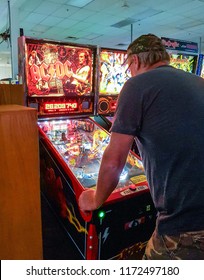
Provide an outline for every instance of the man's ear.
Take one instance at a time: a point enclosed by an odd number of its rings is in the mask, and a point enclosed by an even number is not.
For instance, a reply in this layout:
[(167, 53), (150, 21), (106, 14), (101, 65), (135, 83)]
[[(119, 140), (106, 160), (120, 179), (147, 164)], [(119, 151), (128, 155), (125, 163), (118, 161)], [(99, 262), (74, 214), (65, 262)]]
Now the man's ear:
[(135, 66), (135, 69), (136, 71), (139, 70), (140, 66), (139, 56), (138, 58), (137, 54), (134, 54), (133, 57), (134, 62)]

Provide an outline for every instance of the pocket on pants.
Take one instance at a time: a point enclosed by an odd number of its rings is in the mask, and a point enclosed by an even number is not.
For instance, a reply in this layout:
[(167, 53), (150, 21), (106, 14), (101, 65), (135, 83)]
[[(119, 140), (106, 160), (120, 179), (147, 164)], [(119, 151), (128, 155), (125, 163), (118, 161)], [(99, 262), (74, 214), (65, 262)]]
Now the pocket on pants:
[(204, 231), (194, 232), (186, 232), (181, 234), (175, 235), (159, 235), (157, 231), (155, 230), (146, 247), (144, 259), (153, 260), (204, 260)]
[(164, 246), (165, 249), (167, 254), (169, 255), (170, 259), (180, 259), (180, 257), (178, 256), (181, 250), (182, 246), (181, 239), (182, 239), (180, 234), (178, 235), (171, 236), (169, 235), (161, 235), (161, 238), (163, 242)]
[(155, 260), (166, 260), (179, 259), (176, 255), (178, 254), (177, 253), (180, 249), (180, 236), (175, 236), (171, 237), (166, 235), (159, 235), (157, 231), (155, 230), (146, 247), (144, 259)]

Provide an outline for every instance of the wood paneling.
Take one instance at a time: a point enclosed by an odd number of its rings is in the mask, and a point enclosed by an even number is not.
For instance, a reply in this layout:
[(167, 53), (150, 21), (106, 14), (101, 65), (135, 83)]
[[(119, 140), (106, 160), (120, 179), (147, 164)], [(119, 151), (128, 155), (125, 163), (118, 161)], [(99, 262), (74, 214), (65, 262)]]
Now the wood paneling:
[(38, 128), (37, 127), (37, 111), (34, 109), (17, 105), (0, 105), (0, 259), (42, 259), (42, 234), (41, 215), (40, 192), (39, 157)]

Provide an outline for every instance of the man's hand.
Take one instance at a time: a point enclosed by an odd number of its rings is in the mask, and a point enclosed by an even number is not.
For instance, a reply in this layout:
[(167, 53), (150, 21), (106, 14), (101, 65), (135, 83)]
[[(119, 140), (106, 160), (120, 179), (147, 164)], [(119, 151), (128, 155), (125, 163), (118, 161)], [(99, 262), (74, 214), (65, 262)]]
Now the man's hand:
[(95, 197), (95, 190), (91, 189), (90, 189), (83, 191), (79, 197), (78, 203), (79, 201), (79, 207), (81, 210), (81, 211), (86, 213), (86, 212), (94, 210), (98, 208), (96, 204)]

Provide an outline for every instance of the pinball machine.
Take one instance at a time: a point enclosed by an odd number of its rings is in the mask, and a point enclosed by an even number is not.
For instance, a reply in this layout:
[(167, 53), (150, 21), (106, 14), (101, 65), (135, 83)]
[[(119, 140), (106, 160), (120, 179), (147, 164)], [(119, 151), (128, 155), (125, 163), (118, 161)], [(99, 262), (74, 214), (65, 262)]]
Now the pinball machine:
[[(78, 206), (78, 196), (87, 189), (96, 187), (100, 163), (104, 150), (108, 144), (110, 135), (106, 130), (91, 118), (94, 114), (97, 80), (96, 76), (97, 70), (97, 63), (98, 47), (83, 45), (75, 45), (59, 42), (35, 39), (22, 36), (19, 40), (19, 75), (25, 86), (27, 106), (36, 108), (38, 112), (38, 119), (40, 154), (40, 172), (41, 192), (46, 198), (50, 206), (53, 210), (60, 224), (80, 254), (82, 259), (141, 259), (144, 252), (144, 248), (154, 229), (156, 213), (151, 198), (143, 168), (140, 158), (130, 151), (117, 187), (104, 204), (98, 209), (87, 215), (81, 212)], [(89, 73), (86, 77), (87, 81), (77, 77), (84, 66), (88, 66)], [(83, 65), (79, 66), (81, 53), (86, 54), (87, 58)]]
[(193, 73), (195, 74), (196, 72), (198, 57), (198, 45), (197, 43), (188, 41), (173, 39), (162, 37), (162, 41), (166, 48), (170, 56), (170, 65), (178, 69), (180, 69), (186, 72)]
[[(113, 121), (113, 117), (116, 109), (117, 100), (120, 92), (124, 84), (131, 76), (130, 72), (126, 63), (125, 63), (127, 55), (126, 51), (122, 50), (113, 49), (101, 48), (99, 52), (99, 72), (98, 77), (99, 75), (98, 97), (98, 101), (96, 105), (96, 112), (93, 118), (98, 123), (109, 132)], [(136, 145), (135, 140), (132, 147), (132, 151), (139, 155), (139, 152)]]
[(127, 67), (124, 63), (126, 59), (127, 53), (123, 50), (109, 49), (101, 48), (99, 52), (99, 72), (98, 76), (99, 76), (98, 98), (96, 114), (96, 120), (104, 126), (108, 131), (112, 123), (112, 120), (116, 107), (118, 96), (124, 84), (130, 77), (130, 73)]
[(203, 54), (199, 54), (198, 61), (197, 65), (196, 74), (197, 75), (203, 78), (204, 78), (204, 56)]

